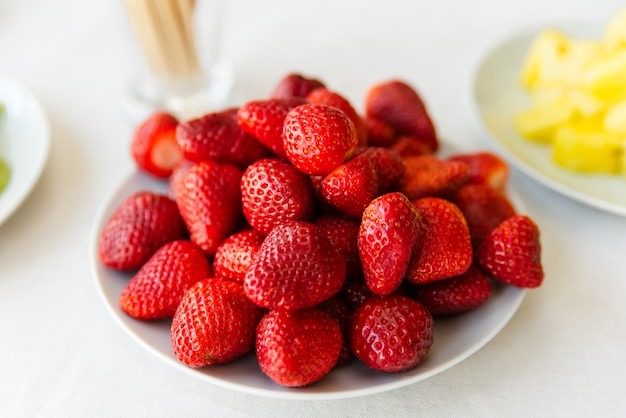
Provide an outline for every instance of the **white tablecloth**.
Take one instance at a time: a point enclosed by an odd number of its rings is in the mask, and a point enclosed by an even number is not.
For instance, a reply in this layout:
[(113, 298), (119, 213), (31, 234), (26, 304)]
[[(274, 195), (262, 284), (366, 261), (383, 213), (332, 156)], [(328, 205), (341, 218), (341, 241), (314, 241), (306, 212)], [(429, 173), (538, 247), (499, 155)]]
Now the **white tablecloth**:
[[(39, 182), (17, 212), (0, 227), (0, 416), (269, 416), (273, 417), (320, 416), (568, 416), (623, 416), (626, 412), (626, 219), (582, 205), (552, 191), (513, 169), (512, 181), (542, 231), (545, 285), (530, 292), (509, 324), (481, 350), (458, 365), (425, 381), (376, 395), (333, 401), (302, 401), (271, 399), (239, 392), (203, 382), (168, 365), (139, 346), (114, 321), (98, 295), (90, 267), (89, 252), (93, 222), (107, 194), (134, 169), (128, 150), (132, 125), (121, 113), (119, 103), (138, 60), (121, 2), (108, 0), (5, 0), (0, 3), (0, 73), (26, 84), (42, 103), (50, 120), (52, 136), (50, 157)], [(414, 85), (424, 98), (442, 137), (469, 150), (488, 147), (469, 114), (466, 83), (482, 48), (519, 26), (564, 19), (592, 19), (603, 21), (622, 5), (616, 0), (532, 0), (509, 2), (491, 0), (389, 1), (351, 1), (321, 0), (314, 2), (233, 0), (224, 2), (222, 52), (237, 72), (235, 98), (263, 98), (284, 74), (294, 71), (317, 77), (352, 100), (360, 110), (366, 89), (378, 81), (401, 77)]]

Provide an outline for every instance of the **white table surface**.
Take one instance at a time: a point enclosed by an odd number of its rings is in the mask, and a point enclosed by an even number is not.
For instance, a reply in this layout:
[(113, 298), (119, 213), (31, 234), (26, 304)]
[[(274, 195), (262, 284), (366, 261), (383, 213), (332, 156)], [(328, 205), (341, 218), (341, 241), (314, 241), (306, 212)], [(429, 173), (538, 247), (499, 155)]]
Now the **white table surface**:
[[(113, 320), (97, 293), (88, 259), (93, 221), (107, 194), (134, 169), (127, 147), (133, 126), (120, 112), (119, 101), (136, 66), (135, 49), (120, 0), (4, 0), (0, 2), (0, 73), (20, 81), (32, 90), (48, 113), (52, 135), (50, 157), (39, 182), (20, 208), (0, 229), (0, 416), (269, 416), (273, 417), (328, 416), (551, 416), (623, 416), (626, 412), (626, 219), (584, 206), (551, 191), (514, 170), (512, 180), (541, 229), (546, 278), (543, 287), (530, 292), (509, 324), (484, 348), (455, 367), (414, 385), (371, 396), (329, 401), (300, 401), (271, 399), (238, 392), (202, 382), (166, 364), (135, 343)], [(348, 96), (360, 110), (366, 89), (378, 81), (399, 77), (411, 82), (421, 93), (443, 138), (470, 150), (488, 147), (469, 115), (466, 92), (470, 72), (483, 47), (518, 26), (557, 19), (594, 19), (602, 21), (622, 5), (618, 0), (531, 0), (508, 2), (491, 0), (387, 1), (356, 1), (320, 0), (315, 2), (231, 0), (225, 2), (223, 52), (237, 72), (236, 98), (264, 98), (280, 77), (293, 70), (321, 78), (329, 86)]]

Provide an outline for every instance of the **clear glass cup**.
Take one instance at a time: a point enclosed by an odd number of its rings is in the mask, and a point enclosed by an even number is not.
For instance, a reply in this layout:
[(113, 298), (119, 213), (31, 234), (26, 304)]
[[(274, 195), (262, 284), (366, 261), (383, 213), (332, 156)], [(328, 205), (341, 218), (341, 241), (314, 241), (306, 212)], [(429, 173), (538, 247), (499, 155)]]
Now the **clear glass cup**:
[(125, 108), (136, 118), (143, 118), (155, 110), (167, 110), (183, 120), (198, 116), (209, 111), (221, 108), (227, 101), (234, 82), (234, 75), (231, 67), (218, 59), (221, 28), (222, 1), (216, 0), (123, 0), (127, 14), (143, 59), (143, 66), (140, 72), (130, 83)]

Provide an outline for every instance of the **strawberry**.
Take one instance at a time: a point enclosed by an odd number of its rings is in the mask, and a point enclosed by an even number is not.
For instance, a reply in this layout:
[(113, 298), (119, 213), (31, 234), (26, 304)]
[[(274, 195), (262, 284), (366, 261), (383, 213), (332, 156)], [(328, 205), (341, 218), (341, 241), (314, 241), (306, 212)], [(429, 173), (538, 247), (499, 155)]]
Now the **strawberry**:
[(383, 147), (375, 147), (369, 146), (356, 148), (355, 155), (363, 155), (370, 159), (374, 165), (376, 171), (378, 175), (378, 193), (383, 194), (396, 191), (399, 181), (402, 176), (405, 169), (403, 161), (395, 152)]
[(181, 215), (190, 233), (191, 240), (209, 255), (214, 255), (221, 242), (234, 232), (242, 217), (240, 182), (242, 174), (238, 168), (229, 164), (222, 164), (211, 161), (202, 161), (190, 168), (179, 181), (176, 191), (176, 201)]
[(326, 214), (315, 219), (314, 224), (326, 235), (335, 251), (341, 254), (346, 261), (346, 278), (359, 277), (362, 273), (361, 264), (359, 259), (357, 243), (357, 238), (360, 225), (360, 221), (338, 215)]
[(367, 115), (363, 119), (366, 129), (368, 138), (366, 143), (370, 146), (389, 148), (395, 141), (397, 134), (393, 126), (383, 120)]
[(242, 129), (237, 122), (238, 109), (232, 108), (221, 111), (206, 114), (197, 118), (180, 123), (176, 132), (178, 144), (183, 152), (185, 158), (195, 162), (209, 160), (221, 163), (233, 164), (242, 170), (256, 160), (270, 156), (270, 151), (254, 137)]
[(450, 198), (457, 205), (464, 215), (470, 231), (471, 240), (473, 248), (476, 248), (484, 238), (488, 234), (503, 221), (515, 214), (515, 209), (507, 197), (501, 192), (485, 184), (475, 184), (471, 183), (463, 186)]
[(454, 277), (417, 286), (414, 293), (414, 298), (425, 306), (434, 316), (449, 315), (453, 315), (472, 310), (480, 306), (488, 300), (492, 293), (492, 286), (490, 281), (487, 277), (479, 268), (473, 265), (464, 273)]
[(336, 365), (342, 344), (342, 335), (338, 323), (327, 313), (317, 308), (310, 308), (294, 312), (279, 310), (272, 311), (262, 318), (257, 328), (256, 335), (256, 352), (260, 368), (271, 380), (283, 386), (290, 387), (300, 387), (309, 385), (323, 378)]
[(287, 75), (279, 81), (270, 95), (271, 99), (280, 98), (300, 97), (304, 98), (312, 91), (316, 89), (325, 87), (322, 81), (312, 78), (306, 77), (300, 74), (293, 73)]
[(265, 239), (244, 279), (244, 289), (250, 300), (264, 308), (280, 308), (286, 310), (296, 310), (316, 305), (338, 293), (345, 280), (345, 260), (331, 245), (323, 232), (313, 224), (300, 221), (290, 221), (273, 228)]
[(433, 317), (422, 304), (403, 295), (390, 295), (370, 298), (358, 307), (353, 314), (350, 336), (350, 346), (356, 357), (371, 369), (387, 372), (399, 372), (414, 368), (425, 358), (433, 343)]
[(416, 247), (410, 262), (406, 278), (411, 283), (422, 284), (459, 275), (465, 272), (472, 263), (473, 254), (471, 244), (470, 235), (466, 220), (458, 207), (449, 201), (434, 197), (426, 197), (412, 202), (421, 218), (423, 227), (420, 243)]
[(414, 248), (420, 237), (421, 231), (420, 215), (410, 201), (402, 193), (394, 192), (379, 197), (373, 200), (364, 211), (359, 231), (357, 244), (366, 283), (372, 292), (378, 295), (387, 295), (393, 293), (401, 283), (406, 273)]
[(284, 120), (288, 112), (293, 108), (307, 102), (304, 98), (298, 97), (288, 97), (290, 98), (260, 100), (247, 102), (239, 108), (237, 115), (237, 122), (244, 131), (252, 135), (273, 152), (277, 156), (283, 159), (287, 159), (283, 145), (282, 133)]
[(321, 182), (321, 194), (324, 200), (332, 207), (342, 214), (357, 219), (361, 219), (364, 209), (378, 194), (378, 176), (374, 165), (370, 159), (365, 156), (357, 156), (338, 167), (324, 177)]
[(243, 283), (246, 273), (256, 256), (265, 237), (261, 232), (252, 229), (236, 232), (222, 242), (216, 251), (214, 259), (214, 268), (216, 277), (225, 278), (237, 281)]
[(343, 111), (331, 106), (308, 104), (304, 104), (290, 110), (284, 120), (283, 133), (283, 144), (287, 157), (299, 171), (311, 175), (322, 175), (327, 174), (344, 162), (352, 153), (357, 145), (358, 139), (354, 125)]
[(403, 158), (420, 155), (431, 155), (431, 150), (427, 144), (417, 138), (413, 136), (409, 136), (405, 135), (405, 136), (398, 137), (395, 141), (390, 147), (396, 154)]
[(340, 328), (342, 336), (342, 344), (339, 356), (335, 365), (336, 366), (341, 366), (347, 364), (354, 356), (349, 346), (349, 335), (352, 315), (352, 311), (348, 306), (345, 300), (338, 295), (337, 295), (319, 304), (319, 308), (330, 315), (338, 324)]
[(186, 159), (183, 159), (175, 166), (168, 180), (168, 195), (172, 200), (176, 200), (176, 191), (177, 185), (179, 181), (190, 168), (196, 164), (196, 163)]
[(265, 234), (269, 233), (272, 228), (290, 220), (297, 220), (308, 221), (313, 217), (315, 206), (315, 196), (310, 179), (290, 164), (281, 160), (269, 158), (257, 161), (246, 169), (242, 176), (240, 185), (242, 200), (243, 212), (249, 224), (255, 229)]
[(404, 158), (405, 170), (401, 179), (399, 187), (402, 192), (406, 194), (409, 199), (413, 200), (429, 196), (436, 196), (443, 197), (455, 192), (458, 188), (468, 182), (470, 175), (469, 167), (465, 163), (445, 160), (439, 158), (431, 155), (418, 155)]
[(391, 125), (399, 135), (410, 135), (427, 145), (431, 153), (437, 152), (439, 146), (434, 125), (420, 96), (411, 86), (404, 82), (397, 80), (391, 80), (374, 86), (366, 93), (365, 108), (367, 117), (379, 119)]
[(360, 115), (356, 111), (350, 102), (344, 97), (338, 93), (322, 87), (314, 90), (306, 96), (306, 100), (311, 103), (332, 106), (337, 108), (343, 111), (353, 123), (357, 132), (358, 142), (359, 146), (366, 146), (368, 137), (367, 129)]
[(133, 194), (125, 199), (109, 218), (100, 234), (98, 246), (99, 258), (105, 266), (120, 270), (133, 270), (138, 268), (146, 262), (160, 246), (170, 241), (184, 238), (188, 234), (175, 202), (166, 196), (152, 192), (144, 191)]
[(179, 121), (172, 115), (165, 112), (156, 112), (151, 115), (136, 128), (131, 139), (131, 154), (137, 166), (140, 170), (158, 178), (166, 178), (170, 176), (174, 168), (183, 157), (182, 152), (179, 147), (176, 140), (176, 131)]
[(354, 279), (347, 280), (342, 289), (340, 295), (346, 302), (349, 308), (353, 311), (370, 297), (375, 295), (368, 287), (363, 277), (358, 277)]
[(480, 267), (493, 278), (505, 283), (524, 288), (534, 288), (540, 286), (544, 277), (543, 268), (541, 262), (541, 248), (539, 228), (531, 218), (525, 215), (514, 215), (497, 226), (481, 243), (476, 252), (476, 259)]
[(497, 190), (504, 191), (509, 179), (509, 168), (507, 163), (499, 157), (492, 153), (488, 152), (476, 152), (472, 153), (456, 154), (449, 157), (450, 160), (463, 162), (469, 166), (470, 170), (470, 183), (485, 184)]
[(172, 322), (170, 334), (174, 354), (179, 361), (194, 368), (210, 365), (227, 363), (246, 354), (254, 348), (256, 327), (262, 315), (262, 310), (247, 299), (240, 283), (214, 278), (206, 278), (193, 285), (184, 295), (176, 311)]
[(167, 243), (160, 247), (127, 284), (120, 295), (119, 302), (120, 308), (130, 316), (139, 319), (147, 320), (169, 318), (173, 317), (177, 307), (186, 291), (197, 282), (212, 275), (210, 265), (203, 252), (194, 244), (187, 240), (175, 240)]

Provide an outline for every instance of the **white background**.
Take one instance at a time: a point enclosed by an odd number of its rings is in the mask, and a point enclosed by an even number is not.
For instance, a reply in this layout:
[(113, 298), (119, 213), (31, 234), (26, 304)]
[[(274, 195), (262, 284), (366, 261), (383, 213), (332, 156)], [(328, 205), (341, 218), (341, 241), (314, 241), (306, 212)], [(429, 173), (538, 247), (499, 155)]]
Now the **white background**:
[[(128, 150), (133, 124), (120, 112), (119, 101), (140, 61), (120, 1), (108, 0), (0, 0), (0, 73), (20, 81), (32, 90), (47, 111), (52, 131), (51, 154), (42, 177), (20, 209), (0, 227), (0, 416), (358, 416), (619, 416), (626, 412), (623, 390), (626, 384), (626, 219), (590, 208), (556, 194), (514, 170), (512, 181), (526, 202), (528, 212), (541, 227), (546, 281), (541, 288), (530, 292), (508, 326), (480, 351), (457, 366), (420, 383), (378, 395), (335, 401), (285, 401), (249, 395), (204, 383), (161, 362), (125, 334), (107, 312), (97, 292), (89, 265), (89, 249), (94, 219), (107, 194), (134, 169)], [(321, 0), (313, 2), (232, 0), (224, 2), (222, 53), (235, 69), (238, 78), (233, 101), (265, 97), (284, 74), (296, 71), (322, 79), (328, 86), (346, 95), (360, 111), (366, 89), (376, 82), (401, 77), (415, 86), (426, 102), (442, 138), (468, 150), (488, 147), (469, 115), (466, 92), (471, 72), (483, 48), (514, 29), (539, 22), (575, 19), (605, 20), (623, 4), (616, 0), (531, 0), (508, 2), (491, 0), (385, 1), (357, 1)]]

